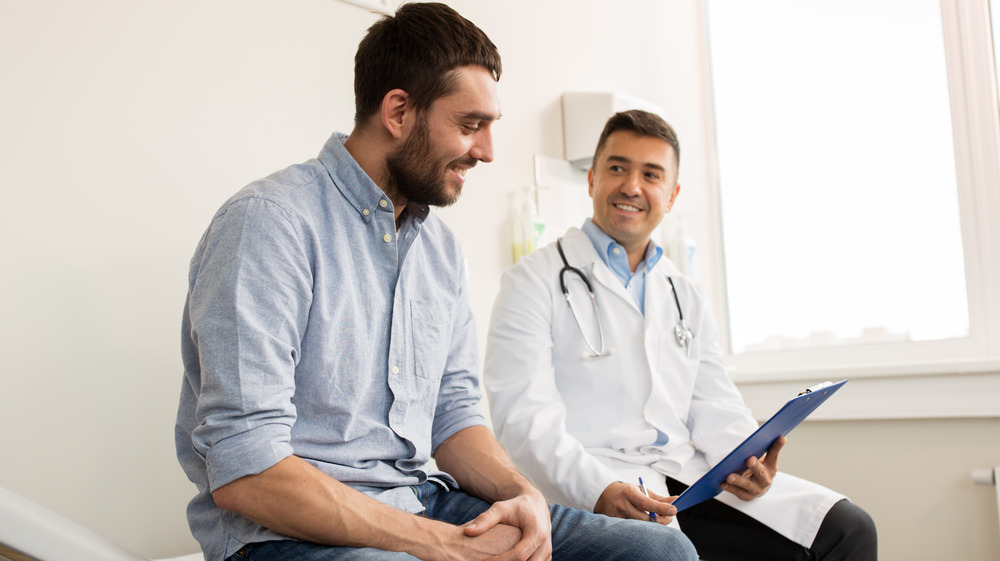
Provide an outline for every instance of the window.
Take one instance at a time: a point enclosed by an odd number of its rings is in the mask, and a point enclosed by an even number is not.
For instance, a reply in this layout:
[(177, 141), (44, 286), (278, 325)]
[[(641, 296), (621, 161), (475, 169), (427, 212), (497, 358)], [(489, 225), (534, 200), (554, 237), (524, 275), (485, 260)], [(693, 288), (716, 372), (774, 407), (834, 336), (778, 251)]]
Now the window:
[[(716, 260), (725, 279), (723, 322), (737, 379), (780, 378), (784, 373), (843, 368), (853, 375), (957, 371), (995, 371), (1000, 360), (1000, 307), (995, 296), (1000, 258), (996, 218), (1000, 213), (996, 70), (986, 1), (861, 0), (821, 3), (786, 0), (708, 0), (706, 13), (718, 168), (720, 249)], [(1000, 0), (991, 0), (996, 14)]]

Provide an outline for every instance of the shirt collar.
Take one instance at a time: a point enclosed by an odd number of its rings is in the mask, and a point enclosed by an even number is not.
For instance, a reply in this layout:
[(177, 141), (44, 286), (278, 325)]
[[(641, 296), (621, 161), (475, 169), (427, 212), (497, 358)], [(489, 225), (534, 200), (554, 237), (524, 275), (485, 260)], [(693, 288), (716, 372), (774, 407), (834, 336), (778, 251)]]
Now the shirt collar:
[[(604, 264), (617, 274), (627, 279), (631, 277), (632, 273), (628, 264), (627, 254), (623, 246), (617, 242), (593, 222), (591, 218), (586, 218), (581, 229), (587, 235)], [(650, 239), (647, 245), (644, 257), (645, 268), (641, 263), (637, 271), (650, 272), (662, 256), (663, 250)]]
[[(377, 184), (370, 178), (353, 157), (343, 144), (349, 136), (343, 133), (335, 132), (323, 147), (319, 157), (334, 184), (367, 223), (375, 212), (394, 212), (393, 204)], [(417, 203), (408, 203), (404, 212), (403, 221), (413, 219), (418, 224), (422, 223), (429, 213), (429, 206)]]

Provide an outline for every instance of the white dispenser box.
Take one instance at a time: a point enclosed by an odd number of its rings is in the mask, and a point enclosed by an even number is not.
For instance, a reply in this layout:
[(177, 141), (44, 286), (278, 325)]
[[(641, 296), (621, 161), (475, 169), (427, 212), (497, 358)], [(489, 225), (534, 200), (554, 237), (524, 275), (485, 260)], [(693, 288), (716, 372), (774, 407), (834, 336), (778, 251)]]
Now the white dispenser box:
[(565, 155), (565, 159), (578, 169), (588, 170), (592, 163), (593, 154), (602, 131), (608, 119), (617, 112), (635, 109), (643, 110), (654, 113), (667, 120), (664, 110), (654, 104), (623, 94), (608, 92), (565, 92), (562, 98)]

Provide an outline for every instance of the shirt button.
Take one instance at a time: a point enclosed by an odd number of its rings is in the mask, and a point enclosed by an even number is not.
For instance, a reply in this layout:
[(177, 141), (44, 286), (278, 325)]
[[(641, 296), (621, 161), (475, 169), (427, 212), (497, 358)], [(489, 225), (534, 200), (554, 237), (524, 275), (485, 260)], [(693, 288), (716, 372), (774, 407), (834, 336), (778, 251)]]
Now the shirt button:
[(399, 374), (400, 370), (398, 366), (393, 366), (392, 369), (392, 373), (395, 374)]
[(368, 208), (364, 208), (362, 211), (362, 213), (364, 216), (368, 216), (370, 214), (370, 210)]
[(385, 199), (381, 199), (379, 202), (379, 206), (383, 208), (386, 208), (388, 205), (388, 201)]
[(615, 255), (616, 255), (620, 254), (620, 250), (619, 248), (615, 248), (612, 250)]
[(383, 237), (384, 242), (388, 243), (392, 241), (392, 235), (387, 233)]

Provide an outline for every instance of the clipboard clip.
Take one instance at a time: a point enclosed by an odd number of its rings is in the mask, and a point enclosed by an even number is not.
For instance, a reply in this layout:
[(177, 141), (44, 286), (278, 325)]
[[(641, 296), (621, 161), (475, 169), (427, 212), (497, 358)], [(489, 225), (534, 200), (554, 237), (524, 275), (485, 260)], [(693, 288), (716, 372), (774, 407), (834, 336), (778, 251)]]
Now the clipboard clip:
[(821, 390), (825, 388), (833, 385), (833, 383), (829, 381), (824, 382), (808, 388), (802, 392), (799, 393), (798, 396), (801, 396)]

